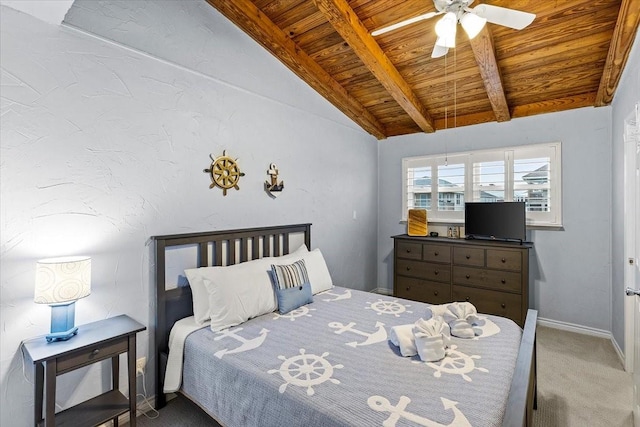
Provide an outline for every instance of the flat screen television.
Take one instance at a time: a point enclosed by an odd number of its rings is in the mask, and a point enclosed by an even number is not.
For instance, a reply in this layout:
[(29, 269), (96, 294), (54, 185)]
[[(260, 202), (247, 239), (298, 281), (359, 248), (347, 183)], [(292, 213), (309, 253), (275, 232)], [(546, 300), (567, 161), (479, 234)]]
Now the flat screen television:
[(518, 241), (522, 242), (526, 240), (526, 223), (525, 202), (469, 202), (465, 204), (465, 233), (467, 239), (485, 239), (509, 241)]

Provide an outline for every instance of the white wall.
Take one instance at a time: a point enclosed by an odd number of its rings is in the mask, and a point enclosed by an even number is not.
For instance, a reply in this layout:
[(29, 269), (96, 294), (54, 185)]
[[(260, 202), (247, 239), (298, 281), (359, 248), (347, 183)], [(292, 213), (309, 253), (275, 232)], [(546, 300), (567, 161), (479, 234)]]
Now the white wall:
[(624, 122), (633, 110), (635, 104), (640, 102), (640, 30), (636, 36), (635, 42), (627, 62), (613, 101), (612, 126), (613, 137), (612, 142), (612, 208), (612, 333), (619, 344), (624, 350), (624, 270), (625, 266), (624, 251), (624, 145), (623, 137)]
[[(1, 352), (0, 367), (0, 426), (32, 426), (33, 386), (24, 376), (32, 367), (24, 366), (19, 348), (21, 340), (48, 333), (50, 309), (33, 303), (35, 264), (38, 258), (86, 253), (93, 258), (93, 294), (77, 303), (77, 325), (126, 313), (151, 328), (148, 239), (151, 235), (305, 222), (312, 222), (312, 246), (322, 248), (335, 282), (364, 290), (375, 287), (377, 196), (377, 144), (274, 59), (211, 8), (203, 10), (215, 31), (205, 34), (214, 70), (230, 75), (249, 58), (259, 58), (259, 67), (250, 70), (267, 87), (278, 87), (286, 102), (241, 85), (247, 76), (237, 72), (235, 82), (228, 82), (164, 62), (65, 28), (46, 24), (12, 9), (0, 7), (1, 70), (0, 201), (1, 228), (0, 291)], [(92, 396), (108, 388), (108, 364), (61, 376), (57, 404), (62, 408)], [(209, 189), (210, 180), (202, 170), (210, 165), (209, 154), (220, 155), (225, 148), (247, 174), (225, 198), (220, 189)], [(262, 190), (269, 163), (277, 162), (286, 189), (275, 201)], [(149, 331), (139, 335), (138, 353), (147, 355)], [(180, 14), (173, 17), (178, 22), (203, 17)], [(170, 48), (190, 50), (187, 41)], [(313, 105), (314, 112), (305, 111), (305, 104)]]
[(533, 256), (530, 262), (530, 306), (539, 309), (539, 317), (606, 331), (611, 331), (610, 280), (610, 240), (611, 146), (610, 107), (588, 108), (512, 120), (505, 123), (492, 123), (427, 134), (397, 137), (379, 142), (379, 175), (378, 274), (379, 286), (393, 289), (393, 242), (390, 236), (406, 233), (406, 225), (400, 223), (402, 203), (401, 160), (404, 157), (558, 141), (562, 141), (563, 227), (561, 231), (532, 230), (530, 239), (534, 242)]

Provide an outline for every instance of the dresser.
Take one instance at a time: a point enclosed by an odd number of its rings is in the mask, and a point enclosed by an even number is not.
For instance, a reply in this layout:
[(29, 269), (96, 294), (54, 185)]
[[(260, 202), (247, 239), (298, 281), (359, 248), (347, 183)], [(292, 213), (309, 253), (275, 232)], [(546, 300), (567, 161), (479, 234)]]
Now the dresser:
[(529, 252), (533, 245), (529, 242), (521, 243), (478, 240), (454, 239), (443, 237), (419, 237), (405, 235), (394, 236), (394, 296), (407, 299), (435, 304), (440, 304), (455, 301), (467, 301), (474, 304), (478, 312), (497, 315), (513, 319), (518, 325), (523, 326), (529, 304)]

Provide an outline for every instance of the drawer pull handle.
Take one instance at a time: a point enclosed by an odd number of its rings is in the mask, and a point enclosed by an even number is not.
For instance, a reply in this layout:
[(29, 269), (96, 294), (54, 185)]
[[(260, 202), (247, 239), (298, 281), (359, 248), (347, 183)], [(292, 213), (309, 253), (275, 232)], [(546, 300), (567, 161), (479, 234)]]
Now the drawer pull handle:
[(506, 261), (507, 260), (503, 257), (501, 260), (502, 263), (505, 263)]
[(505, 278), (504, 280), (503, 278), (501, 281), (502, 284), (505, 284), (506, 282)]
[(409, 267), (408, 265), (406, 268), (407, 271), (410, 271), (411, 269), (410, 265)]
[(409, 248), (407, 249), (406, 250), (407, 253), (411, 253), (411, 249)]
[(506, 304), (504, 303), (502, 303), (501, 306), (503, 309), (506, 308)]
[(464, 299), (468, 302), (470, 301), (470, 297), (468, 296)]
[(434, 273), (436, 275), (440, 274), (439, 273), (439, 270), (435, 270)]
[(434, 291), (434, 296), (438, 296), (439, 292), (438, 291)]
[(410, 291), (410, 286), (407, 286), (406, 289), (406, 291)]
[(94, 349), (91, 354), (94, 356), (98, 355), (100, 351), (99, 349)]
[(436, 256), (440, 255), (438, 254), (440, 253), (436, 251), (434, 254)]
[(467, 278), (465, 279), (469, 279), (470, 277), (470, 276), (468, 273), (465, 277)]
[(466, 259), (470, 259), (470, 255), (466, 255)]

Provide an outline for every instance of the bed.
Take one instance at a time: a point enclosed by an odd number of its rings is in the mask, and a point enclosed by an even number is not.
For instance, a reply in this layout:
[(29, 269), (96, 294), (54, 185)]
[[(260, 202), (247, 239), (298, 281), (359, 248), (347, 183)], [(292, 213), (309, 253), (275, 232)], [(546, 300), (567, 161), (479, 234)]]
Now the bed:
[[(180, 248), (193, 248), (195, 267), (229, 266), (264, 258), (286, 256), (300, 244), (311, 249), (310, 224), (291, 225), (163, 236), (154, 236), (156, 299), (155, 345), (156, 408), (166, 405), (165, 391), (175, 388), (202, 408), (214, 419), (225, 426), (263, 425), (390, 426), (399, 425), (448, 426), (531, 426), (531, 415), (536, 403), (535, 340), (536, 311), (530, 309), (523, 330), (509, 319), (479, 314), (481, 334), (473, 339), (452, 339), (445, 360), (429, 364), (416, 357), (402, 357), (397, 348), (387, 340), (390, 327), (414, 322), (426, 314), (427, 304), (335, 286), (314, 294), (313, 302), (284, 315), (271, 312), (215, 332), (208, 325), (191, 328), (182, 345), (185, 351), (175, 350), (176, 330), (191, 322), (194, 314), (193, 297), (189, 286), (170, 287), (171, 267), (167, 255)], [(173, 366), (178, 354), (180, 361), (179, 376), (176, 382)], [(169, 357), (170, 333), (174, 326), (172, 351)]]

